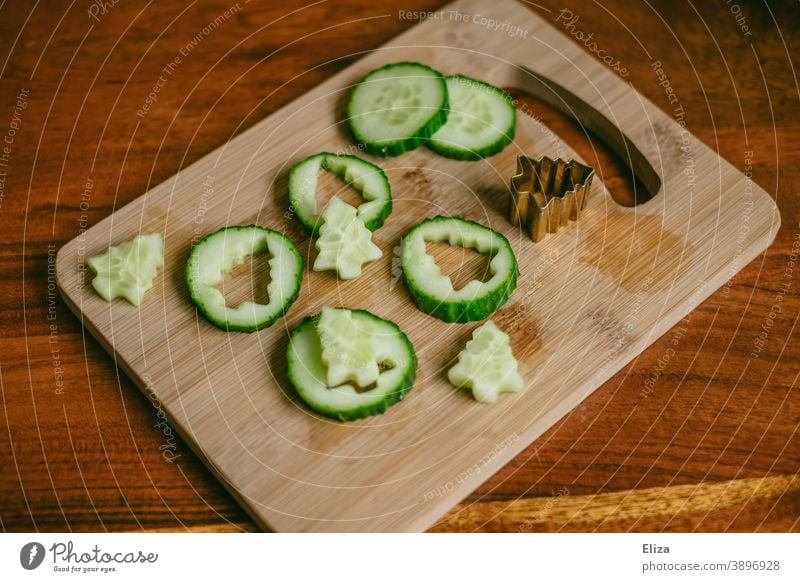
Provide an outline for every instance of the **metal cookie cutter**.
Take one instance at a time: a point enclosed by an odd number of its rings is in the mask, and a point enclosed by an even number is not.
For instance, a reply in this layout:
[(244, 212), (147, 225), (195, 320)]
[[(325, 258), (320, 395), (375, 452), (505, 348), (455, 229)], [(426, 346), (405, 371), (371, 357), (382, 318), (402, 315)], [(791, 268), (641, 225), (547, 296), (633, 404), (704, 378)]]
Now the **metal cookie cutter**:
[(545, 156), (535, 159), (524, 156), (517, 156), (517, 174), (511, 178), (511, 187), (512, 197), (509, 210), (509, 219), (512, 224), (524, 227), (534, 242), (538, 242), (548, 233), (555, 233), (560, 226), (567, 225), (569, 220), (577, 220), (579, 212), (585, 207), (595, 171), (590, 167), (573, 160), (566, 161), (559, 158), (554, 160)]

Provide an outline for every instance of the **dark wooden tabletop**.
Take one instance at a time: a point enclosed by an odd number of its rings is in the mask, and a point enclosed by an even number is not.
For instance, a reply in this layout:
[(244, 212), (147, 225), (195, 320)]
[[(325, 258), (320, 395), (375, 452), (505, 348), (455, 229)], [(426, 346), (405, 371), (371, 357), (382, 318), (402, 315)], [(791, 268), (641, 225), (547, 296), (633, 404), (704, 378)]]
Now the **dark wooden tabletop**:
[[(115, 368), (114, 363), (56, 296), (52, 267), (56, 249), (90, 226), (416, 22), (413, 12), (435, 10), (441, 3), (419, 0), (397, 3), (351, 0), (315, 3), (217, 0), (186, 2), (0, 2), (0, 322), (0, 468), (0, 528), (10, 531), (251, 530), (254, 524), (183, 443), (175, 441), (153, 405)], [(436, 530), (563, 531), (780, 531), (800, 529), (800, 400), (797, 383), (800, 372), (800, 263), (792, 253), (800, 250), (800, 94), (796, 73), (800, 50), (800, 18), (795, 2), (659, 0), (651, 4), (605, 0), (568, 5), (587, 50), (612, 60), (639, 91), (665, 109), (670, 104), (645, 50), (660, 60), (683, 106), (688, 129), (767, 190), (779, 205), (782, 225), (774, 245), (438, 523)], [(632, 183), (624, 165), (600, 144), (592, 143), (576, 124), (529, 98), (523, 102), (591, 162), (619, 202), (631, 199)], [(563, 29), (563, 3), (540, 0), (530, 8)]]

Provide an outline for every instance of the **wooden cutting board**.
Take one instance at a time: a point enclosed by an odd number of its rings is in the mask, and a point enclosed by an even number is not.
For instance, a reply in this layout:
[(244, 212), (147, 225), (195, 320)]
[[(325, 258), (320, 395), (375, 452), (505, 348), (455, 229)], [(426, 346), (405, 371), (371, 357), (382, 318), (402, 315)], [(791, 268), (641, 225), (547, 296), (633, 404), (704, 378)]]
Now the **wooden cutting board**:
[[(781, 222), (770, 196), (564, 35), (514, 0), (486, 3), (462, 0), (442, 9), (441, 16), (416, 26), (110, 216), (59, 250), (57, 278), (64, 300), (139, 387), (160, 402), (176, 429), (264, 528), (284, 531), (423, 530), (523, 449), (769, 245)], [(358, 153), (343, 127), (341, 109), (352, 84), (374, 67), (400, 60), (423, 61), (447, 74), (462, 73), (502, 86), (525, 89), (571, 113), (629, 159), (643, 183), (656, 196), (634, 208), (618, 207), (597, 178), (581, 220), (535, 244), (507, 221), (508, 183), (518, 154), (574, 157), (572, 150), (531, 114), (519, 112), (516, 142), (500, 154), (482, 162), (456, 162), (439, 157), (423, 148), (394, 159), (372, 160), (385, 168), (393, 188), (394, 212), (374, 237), (385, 254), (358, 279), (341, 283), (330, 273), (305, 273), (300, 297), (283, 320), (255, 334), (224, 333), (196, 315), (183, 282), (183, 269), (192, 241), (224, 225), (256, 223), (287, 233), (310, 266), (316, 254), (308, 237), (287, 212), (286, 173), (292, 163), (322, 150)], [(403, 233), (424, 217), (451, 213), (486, 224), (509, 237), (522, 270), (517, 291), (492, 318), (509, 333), (526, 387), (522, 394), (502, 396), (496, 405), (481, 405), (447, 383), (445, 373), (477, 324), (447, 324), (417, 311), (399, 281), (396, 250)], [(419, 361), (418, 379), (407, 399), (379, 417), (343, 425), (310, 413), (296, 398), (286, 378), (285, 352), (288, 333), (299, 320), (327, 304), (363, 308), (397, 322), (413, 342)], [(164, 236), (166, 265), (138, 310), (122, 301), (106, 304), (91, 290), (85, 259), (137, 234), (159, 232)]]

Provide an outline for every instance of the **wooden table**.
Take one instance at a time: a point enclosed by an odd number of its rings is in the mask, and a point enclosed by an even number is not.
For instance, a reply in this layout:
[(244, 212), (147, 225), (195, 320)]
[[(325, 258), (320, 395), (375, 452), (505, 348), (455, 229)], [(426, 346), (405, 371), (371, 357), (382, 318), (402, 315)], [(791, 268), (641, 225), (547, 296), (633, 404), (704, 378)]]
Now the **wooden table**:
[[(440, 3), (416, 0), (395, 6), (362, 0), (302, 4), (215, 0), (193, 4), (70, 3), (6, 3), (0, 10), (0, 195), (0, 306), (0, 394), (2, 398), (0, 528), (11, 531), (252, 530), (255, 525), (162, 420), (159, 406), (140, 394), (56, 297), (51, 263), (59, 246), (123, 205), (411, 25), (422, 11), (436, 10)], [(684, 110), (687, 127), (772, 194), (780, 207), (783, 225), (773, 246), (437, 524), (435, 530), (550, 531), (780, 531), (800, 529), (800, 401), (796, 387), (800, 368), (797, 322), (800, 311), (800, 264), (791, 255), (800, 249), (800, 114), (796, 62), (800, 55), (797, 9), (788, 2), (767, 9), (762, 2), (705, 2), (696, 6), (665, 0), (648, 7), (617, 0), (573, 4), (568, 15), (556, 1), (544, 0), (532, 8), (622, 70), (638, 90), (665, 109), (671, 105), (647, 52), (660, 61)], [(622, 163), (571, 121), (528, 98), (525, 105), (594, 165), (618, 201), (631, 202), (633, 181)]]

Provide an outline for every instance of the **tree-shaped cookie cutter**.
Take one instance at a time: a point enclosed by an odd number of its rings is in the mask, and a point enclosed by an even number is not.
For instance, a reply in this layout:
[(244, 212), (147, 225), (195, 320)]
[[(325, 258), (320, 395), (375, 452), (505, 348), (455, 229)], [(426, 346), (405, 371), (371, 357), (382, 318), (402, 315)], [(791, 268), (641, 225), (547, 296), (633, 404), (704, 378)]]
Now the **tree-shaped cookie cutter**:
[(569, 220), (576, 221), (581, 210), (585, 207), (595, 171), (590, 167), (573, 160), (552, 159), (545, 156), (535, 159), (524, 156), (517, 156), (517, 174), (511, 178), (511, 191), (512, 195), (509, 211), (509, 219), (511, 223), (525, 228), (534, 242), (538, 242), (549, 233), (555, 233), (559, 227), (567, 225)]

